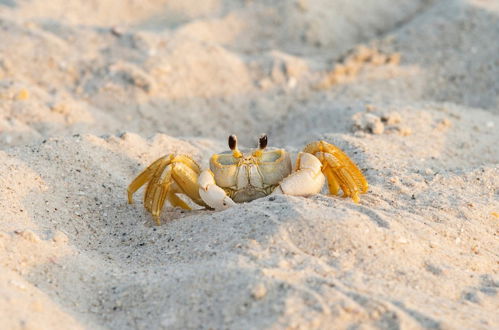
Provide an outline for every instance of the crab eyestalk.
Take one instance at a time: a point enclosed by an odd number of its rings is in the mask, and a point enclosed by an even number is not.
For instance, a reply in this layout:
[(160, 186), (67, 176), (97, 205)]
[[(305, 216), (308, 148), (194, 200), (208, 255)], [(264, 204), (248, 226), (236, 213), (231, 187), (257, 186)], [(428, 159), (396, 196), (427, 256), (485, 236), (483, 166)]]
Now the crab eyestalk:
[(259, 140), (258, 149), (254, 151), (253, 155), (256, 157), (261, 157), (261, 156), (263, 152), (266, 148), (268, 143), (268, 138), (266, 134), (262, 134), (261, 136), (260, 134)]
[(230, 135), (228, 139), (228, 144), (231, 151), (232, 149), (232, 151), (234, 158), (240, 158), (242, 157), (242, 153), (238, 150), (237, 145), (237, 139), (236, 135)]
[(259, 139), (259, 147), (262, 151), (263, 150), (267, 147), (268, 139), (267, 135), (266, 134), (262, 134)]

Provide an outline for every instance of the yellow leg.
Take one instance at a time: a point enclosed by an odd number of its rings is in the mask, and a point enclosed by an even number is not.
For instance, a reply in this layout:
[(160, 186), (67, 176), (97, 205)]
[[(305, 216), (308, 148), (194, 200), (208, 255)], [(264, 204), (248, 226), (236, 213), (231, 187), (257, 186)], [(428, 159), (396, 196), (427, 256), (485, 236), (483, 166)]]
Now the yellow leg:
[(356, 203), (360, 201), (359, 194), (362, 193), (366, 193), (368, 189), (368, 183), (361, 171), (343, 151), (337, 147), (324, 141), (319, 141), (309, 144), (303, 151), (313, 154), (320, 160), (323, 165), (322, 169), (328, 180), (329, 189), (331, 194), (336, 195), (338, 192), (338, 188), (341, 187), (345, 197), (351, 197)]
[(172, 183), (171, 176), (171, 168), (169, 165), (166, 169), (158, 179), (157, 181), (152, 181), (148, 184), (153, 186), (151, 193), (151, 195), (147, 197), (150, 198), (150, 203), (151, 207), (150, 211), (153, 217), (158, 225), (160, 224), (160, 213), (166, 199), (169, 194), (170, 187)]
[(339, 180), (332, 170), (327, 164), (322, 170), (327, 179), (330, 194), (337, 196), (340, 188), (339, 181)]
[(351, 173), (346, 170), (344, 165), (341, 164), (333, 155), (326, 153), (319, 153), (324, 160), (326, 161), (331, 172), (338, 181), (338, 185), (339, 184), (344, 193), (344, 197), (350, 197), (356, 194), (354, 193), (359, 190), (356, 183), (352, 178)]
[(160, 224), (160, 213), (167, 198), (173, 206), (178, 206), (187, 209), (191, 208), (175, 194), (180, 193), (185, 194), (196, 203), (205, 207), (205, 204), (199, 196), (198, 176), (200, 172), (200, 168), (192, 159), (187, 156), (178, 156), (170, 155), (159, 158), (148, 167), (132, 181), (128, 188), (128, 202), (133, 203), (133, 194), (142, 186), (147, 183), (146, 190), (144, 194), (144, 206), (152, 215), (158, 225)]
[(153, 203), (155, 198), (159, 198), (159, 187), (164, 180), (165, 176), (167, 180), (171, 180), (171, 164), (167, 163), (164, 163), (159, 166), (154, 174), (149, 181), (144, 196), (144, 206), (149, 212), (153, 213)]
[(180, 198), (176, 195), (176, 192), (172, 191), (169, 192), (168, 198), (171, 204), (176, 207), (180, 207), (183, 209), (187, 210), (191, 210), (191, 208)]
[(184, 155), (177, 155), (179, 156), (175, 156), (174, 159), (176, 163), (181, 163), (187, 166), (188, 167), (198, 175), (199, 175), (201, 171), (197, 163), (189, 157)]
[(169, 164), (173, 158), (173, 154), (168, 156), (164, 156), (160, 158), (155, 161), (136, 177), (130, 184), (127, 189), (128, 195), (128, 203), (133, 204), (133, 194), (142, 186), (147, 182), (150, 181), (153, 176), (158, 170), (160, 168), (164, 169)]
[(173, 168), (172, 175), (175, 181), (179, 187), (182, 193), (186, 194), (190, 198), (198, 205), (205, 206), (205, 204), (202, 200), (199, 194), (199, 190), (198, 179), (199, 173), (192, 169), (189, 165), (182, 161), (173, 163)]

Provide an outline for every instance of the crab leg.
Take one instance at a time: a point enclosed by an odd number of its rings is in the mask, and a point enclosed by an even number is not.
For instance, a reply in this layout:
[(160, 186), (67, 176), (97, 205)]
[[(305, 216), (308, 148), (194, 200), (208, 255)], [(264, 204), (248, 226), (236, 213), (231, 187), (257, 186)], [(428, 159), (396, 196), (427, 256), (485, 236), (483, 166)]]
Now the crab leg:
[(160, 158), (154, 162), (134, 179), (128, 188), (128, 202), (133, 204), (133, 194), (142, 186), (147, 183), (146, 190), (144, 194), (144, 206), (152, 215), (159, 226), (160, 222), (160, 213), (167, 198), (173, 206), (178, 206), (187, 209), (191, 209), (184, 201), (176, 195), (180, 193), (187, 195), (194, 202), (205, 207), (205, 204), (199, 195), (199, 188), (197, 181), (200, 171), (199, 167), (192, 159), (187, 156), (181, 155), (168, 155)]
[(177, 206), (182, 208), (186, 210), (191, 210), (191, 208), (180, 198), (176, 195), (177, 192), (181, 192), (180, 191), (174, 192), (176, 191), (170, 191), (168, 198), (169, 201), (173, 206)]
[[(191, 160), (189, 162), (185, 162), (183, 158), (179, 158), (178, 163), (177, 161), (172, 164), (172, 176), (175, 181), (180, 189), (182, 193), (186, 194), (189, 198), (197, 204), (203, 206), (205, 205), (199, 194), (198, 176), (200, 171), (196, 164)], [(185, 155), (184, 157), (188, 159)]]
[(328, 185), (329, 190), (331, 195), (338, 195), (339, 189), (340, 189), (339, 180), (335, 173), (328, 167), (330, 166), (324, 166), (322, 170), (327, 179)]
[[(351, 197), (357, 204), (359, 200), (359, 195), (361, 191), (361, 183), (355, 179), (351, 172), (349, 172), (345, 166), (342, 166), (336, 158), (330, 154), (324, 154), (323, 156), (327, 163), (326, 171), (328, 171), (334, 179), (338, 182), (332, 184), (338, 184), (344, 192), (343, 197)], [(333, 194), (333, 190), (329, 192)]]
[(359, 169), (345, 153), (337, 147), (324, 141), (319, 141), (308, 144), (304, 151), (311, 153), (317, 157), (323, 165), (322, 170), (328, 180), (329, 190), (332, 195), (337, 195), (340, 186), (343, 192), (343, 197), (351, 197), (355, 203), (358, 203), (360, 199), (359, 195), (362, 193), (366, 193), (368, 189), (368, 183), (361, 171)]
[(166, 199), (169, 194), (170, 187), (172, 182), (171, 179), (171, 165), (168, 165), (162, 174), (156, 180), (149, 183), (149, 186), (152, 186), (151, 193), (146, 197), (145, 206), (150, 206), (149, 210), (154, 218), (158, 225), (160, 224), (160, 213)]
[(161, 173), (167, 165), (169, 165), (174, 157), (172, 154), (168, 156), (164, 156), (160, 158), (155, 161), (142, 172), (132, 181), (128, 187), (127, 191), (128, 195), (128, 203), (131, 204), (133, 203), (133, 194), (142, 186), (147, 182), (151, 180), (154, 175), (158, 172)]
[(278, 187), (272, 192), (275, 194), (283, 193), (288, 195), (303, 196), (311, 195), (319, 193), (323, 186), (325, 181), (325, 177), (321, 171), (322, 164), (315, 156), (309, 153), (300, 153), (297, 160), (297, 170), (282, 180)]
[(209, 169), (202, 171), (198, 179), (199, 189), (199, 194), (204, 202), (213, 209), (218, 210), (223, 209), (234, 206), (235, 202), (229, 197), (223, 189), (216, 185), (213, 172)]

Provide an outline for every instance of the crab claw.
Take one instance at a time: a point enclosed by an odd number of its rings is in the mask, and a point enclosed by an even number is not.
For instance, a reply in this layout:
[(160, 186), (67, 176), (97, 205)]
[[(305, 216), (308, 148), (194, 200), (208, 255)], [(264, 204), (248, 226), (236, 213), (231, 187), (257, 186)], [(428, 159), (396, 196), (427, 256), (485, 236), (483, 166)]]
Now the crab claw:
[(207, 170), (202, 171), (198, 179), (199, 189), (199, 194), (201, 198), (207, 205), (216, 210), (220, 210), (228, 208), (234, 206), (235, 202), (229, 197), (223, 189), (216, 185), (214, 175), (211, 170), (207, 169)]
[(325, 177), (321, 171), (322, 163), (314, 155), (303, 152), (299, 154), (299, 158), (297, 170), (282, 180), (278, 187), (274, 191), (275, 194), (281, 193), (298, 196), (304, 196), (316, 194), (320, 192), (325, 182)]

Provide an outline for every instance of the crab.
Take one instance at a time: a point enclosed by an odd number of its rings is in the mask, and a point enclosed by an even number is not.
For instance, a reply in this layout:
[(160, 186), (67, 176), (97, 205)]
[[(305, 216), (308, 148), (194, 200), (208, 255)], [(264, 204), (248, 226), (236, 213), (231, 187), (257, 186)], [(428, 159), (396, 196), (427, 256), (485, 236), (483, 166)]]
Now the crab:
[(247, 202), (273, 194), (283, 194), (297, 196), (306, 196), (318, 194), (327, 180), (330, 195), (337, 195), (341, 187), (344, 197), (351, 197), (356, 204), (360, 199), (359, 195), (368, 192), (368, 182), (357, 166), (341, 149), (325, 141), (318, 141), (310, 143), (298, 154), (294, 171), (289, 153), (283, 149), (267, 148), (268, 136), (264, 134), (259, 137), (258, 148), (243, 152), (239, 150), (236, 135), (230, 135), (228, 139), (229, 151), (215, 154), (210, 158), (209, 169), (201, 170), (198, 164), (189, 156), (170, 154), (157, 159), (133, 180), (128, 187), (128, 202), (133, 204), (133, 195), (139, 188), (148, 182), (144, 196), (144, 206), (152, 215), (157, 224), (160, 225), (160, 213), (167, 199), (172, 206), (187, 209), (192, 209), (178, 194), (186, 195), (195, 204), (217, 210), (225, 209), (239, 203)]

